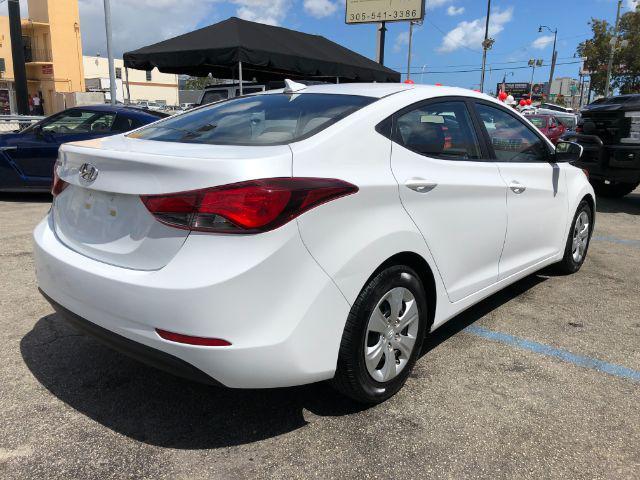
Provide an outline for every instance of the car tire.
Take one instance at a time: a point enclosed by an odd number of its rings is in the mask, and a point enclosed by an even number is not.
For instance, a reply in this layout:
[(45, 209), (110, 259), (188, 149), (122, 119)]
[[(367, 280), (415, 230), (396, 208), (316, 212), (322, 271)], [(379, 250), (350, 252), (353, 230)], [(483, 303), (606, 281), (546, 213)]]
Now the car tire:
[(640, 184), (636, 182), (632, 183), (626, 182), (612, 182), (608, 184), (601, 180), (592, 180), (591, 183), (597, 196), (608, 198), (620, 198), (625, 196), (635, 190)]
[(577, 209), (572, 221), (567, 238), (563, 259), (554, 266), (553, 270), (557, 273), (566, 275), (576, 273), (581, 267), (585, 260), (593, 228), (593, 213), (590, 205), (586, 200), (582, 200)]
[(360, 403), (375, 404), (383, 402), (399, 391), (404, 384), (420, 354), (427, 327), (427, 302), (423, 286), (414, 270), (406, 266), (396, 265), (384, 269), (374, 275), (360, 293), (353, 305), (347, 319), (340, 347), (336, 372), (332, 384), (337, 390)]

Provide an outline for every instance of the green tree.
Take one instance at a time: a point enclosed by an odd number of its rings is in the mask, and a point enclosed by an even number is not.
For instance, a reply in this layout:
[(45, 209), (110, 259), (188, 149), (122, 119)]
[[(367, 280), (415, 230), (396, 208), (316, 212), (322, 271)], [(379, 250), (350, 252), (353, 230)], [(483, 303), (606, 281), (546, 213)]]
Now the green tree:
[[(640, 42), (640, 6), (634, 11), (625, 13), (620, 17), (618, 46), (622, 41), (626, 41), (626, 46), (617, 48), (614, 55), (611, 78), (613, 87), (618, 89), (623, 93), (638, 92), (640, 88)], [(590, 23), (593, 35), (591, 39), (581, 42), (578, 46), (576, 51), (578, 55), (585, 58), (585, 69), (591, 72), (591, 85), (593, 90), (600, 95), (604, 94), (605, 90), (607, 65), (611, 48), (610, 44), (614, 31), (614, 26), (605, 20), (592, 18)]]

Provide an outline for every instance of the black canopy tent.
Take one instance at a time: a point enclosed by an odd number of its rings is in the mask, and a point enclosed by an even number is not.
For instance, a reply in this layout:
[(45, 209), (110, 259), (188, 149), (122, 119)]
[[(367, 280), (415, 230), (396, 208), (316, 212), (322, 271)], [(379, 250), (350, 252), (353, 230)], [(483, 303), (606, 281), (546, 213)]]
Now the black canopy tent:
[(233, 17), (219, 23), (123, 54), (125, 67), (146, 70), (157, 68), (162, 72), (206, 77), (210, 73), (213, 77), (238, 79), (241, 85), (243, 79), (255, 79), (260, 82), (287, 78), (325, 80), (345, 82), (400, 82), (400, 74), (321, 36), (308, 34), (284, 28), (261, 24)]

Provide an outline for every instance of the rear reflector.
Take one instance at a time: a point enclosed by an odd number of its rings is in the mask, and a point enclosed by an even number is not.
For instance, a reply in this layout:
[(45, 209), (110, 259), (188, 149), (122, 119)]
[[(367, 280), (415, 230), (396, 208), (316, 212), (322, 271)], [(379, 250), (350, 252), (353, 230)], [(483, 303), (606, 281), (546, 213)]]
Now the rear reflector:
[(157, 334), (163, 339), (178, 343), (202, 346), (229, 346), (232, 344), (224, 339), (191, 336), (167, 331), (160, 329), (156, 329)]
[(358, 187), (345, 181), (334, 179), (298, 177), (284, 177), (249, 181), (192, 191), (159, 195), (145, 195), (140, 198), (148, 210), (161, 222), (174, 227), (190, 230), (223, 233), (257, 233), (272, 230), (288, 222), (306, 211), (329, 201), (358, 192)]

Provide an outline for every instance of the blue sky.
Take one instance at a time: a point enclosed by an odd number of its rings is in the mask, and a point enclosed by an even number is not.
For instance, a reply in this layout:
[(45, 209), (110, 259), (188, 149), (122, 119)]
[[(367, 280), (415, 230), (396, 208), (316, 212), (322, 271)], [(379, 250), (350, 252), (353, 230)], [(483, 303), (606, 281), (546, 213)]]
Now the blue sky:
[[(115, 51), (118, 56), (127, 51), (235, 16), (321, 35), (371, 58), (375, 57), (375, 25), (345, 25), (343, 0), (112, 0)], [(498, 70), (487, 72), (487, 86), (492, 90), (505, 72), (514, 71), (507, 81), (529, 81), (531, 70), (523, 67), (529, 58), (543, 58), (545, 66), (536, 70), (536, 82), (548, 79), (552, 46), (548, 31), (538, 34), (538, 25), (545, 24), (558, 30), (558, 63), (573, 62), (576, 45), (590, 36), (589, 19), (593, 17), (615, 21), (616, 0), (492, 0), (492, 30), (496, 42), (488, 57), (488, 65)], [(456, 70), (479, 69), (481, 62), (481, 47), (486, 9), (486, 0), (426, 0), (427, 10), (423, 26), (414, 28), (412, 76), (415, 81), (478, 88), (480, 72), (455, 73)], [(79, 0), (84, 50), (85, 54), (105, 53), (102, 0)], [(406, 71), (408, 26), (406, 22), (388, 24), (385, 65), (402, 72)], [(579, 64), (558, 65), (556, 76), (577, 76)], [(638, 0), (624, 0), (624, 11), (628, 11)], [(420, 73), (424, 65), (424, 76)]]

